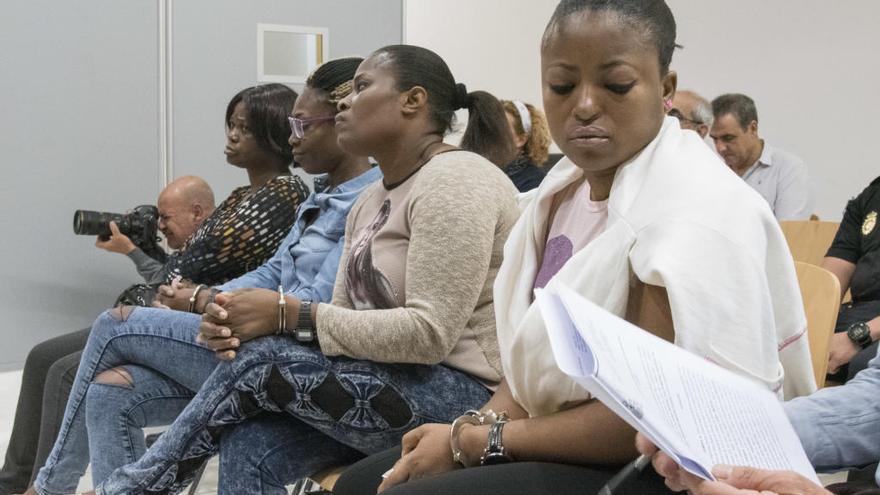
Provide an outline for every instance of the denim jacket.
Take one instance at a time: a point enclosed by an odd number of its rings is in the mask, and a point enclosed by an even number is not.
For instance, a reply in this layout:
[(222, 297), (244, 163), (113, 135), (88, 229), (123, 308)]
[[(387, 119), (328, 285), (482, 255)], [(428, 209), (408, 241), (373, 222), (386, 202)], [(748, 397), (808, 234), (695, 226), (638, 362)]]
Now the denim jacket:
[[(362, 191), (375, 181), (381, 178), (379, 167), (373, 167), (368, 171), (328, 191), (318, 190), (307, 198), (298, 208), (296, 222), (272, 258), (255, 270), (219, 286), (220, 290), (227, 291), (242, 288), (263, 288), (275, 290), (282, 284), (285, 293), (303, 300), (318, 302), (330, 302), (344, 241), (344, 232), (348, 213)], [(307, 213), (315, 210), (318, 215), (314, 222), (305, 227), (308, 219)]]
[[(802, 443), (809, 459), (818, 471), (836, 470), (842, 468), (863, 466), (880, 460), (880, 355), (872, 359), (867, 368), (844, 385), (822, 389), (809, 396), (797, 398), (785, 404), (786, 412)], [(874, 478), (880, 486), (880, 468)]]

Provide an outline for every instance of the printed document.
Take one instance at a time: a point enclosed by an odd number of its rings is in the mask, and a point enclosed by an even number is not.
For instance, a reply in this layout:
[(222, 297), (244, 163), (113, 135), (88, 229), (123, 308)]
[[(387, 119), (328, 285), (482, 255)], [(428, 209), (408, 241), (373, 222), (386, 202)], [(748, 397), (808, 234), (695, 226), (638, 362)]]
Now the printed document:
[(764, 387), (659, 338), (608, 312), (566, 287), (560, 286), (554, 292), (548, 289), (536, 291), (537, 300), (550, 337), (552, 348), (559, 368), (690, 472), (707, 480), (712, 480), (711, 467), (719, 464), (752, 466), (767, 469), (795, 471), (818, 483), (818, 479), (776, 396)]

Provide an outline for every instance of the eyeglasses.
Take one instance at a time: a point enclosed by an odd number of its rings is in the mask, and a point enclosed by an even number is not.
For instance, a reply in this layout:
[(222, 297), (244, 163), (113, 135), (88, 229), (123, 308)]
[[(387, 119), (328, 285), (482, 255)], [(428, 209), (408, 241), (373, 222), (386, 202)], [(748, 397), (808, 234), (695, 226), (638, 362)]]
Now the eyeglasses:
[(703, 125), (703, 122), (696, 120), (685, 118), (681, 111), (675, 108), (672, 108), (666, 113), (670, 116), (677, 118), (680, 122), (689, 123), (696, 126)]
[(303, 138), (305, 134), (305, 130), (311, 125), (328, 121), (335, 120), (335, 115), (331, 116), (315, 117), (314, 118), (302, 119), (290, 116), (288, 118), (291, 128), (291, 130), (294, 136), (299, 139)]

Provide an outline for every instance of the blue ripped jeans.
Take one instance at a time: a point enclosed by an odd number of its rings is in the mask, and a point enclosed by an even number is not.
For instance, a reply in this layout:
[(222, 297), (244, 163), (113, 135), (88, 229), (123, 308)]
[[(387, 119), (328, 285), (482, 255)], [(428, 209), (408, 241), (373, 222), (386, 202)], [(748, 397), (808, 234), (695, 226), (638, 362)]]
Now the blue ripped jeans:
[[(215, 368), (217, 361), (212, 352), (195, 342), (200, 318), (195, 314), (149, 308), (127, 308), (122, 312), (118, 309), (108, 310), (96, 320), (83, 353), (53, 450), (35, 480), (35, 489), (42, 495), (59, 495), (72, 493), (89, 462), (89, 440), (85, 421), (96, 422), (101, 414), (109, 415), (112, 410), (125, 410), (139, 414), (149, 411), (132, 409), (129, 402), (104, 403), (102, 399), (115, 392), (121, 401), (140, 400), (145, 393), (152, 401), (163, 398), (162, 394), (170, 389), (163, 407), (156, 408), (161, 414), (150, 414), (148, 424), (170, 422), (186, 403), (189, 395), (194, 394)], [(94, 430), (112, 439), (95, 446), (93, 454), (104, 455), (105, 461), (96, 464), (93, 479), (141, 455), (144, 449), (142, 441), (123, 442), (123, 437), (135, 438), (130, 429), (115, 423), (109, 423)], [(144, 369), (126, 366), (135, 381), (131, 388), (92, 384), (96, 376), (104, 371), (122, 365), (136, 365)], [(149, 370), (160, 370), (163, 381), (158, 381), (159, 376)], [(145, 390), (138, 389), (139, 381)], [(149, 402), (140, 402), (145, 408)]]
[(349, 462), (363, 455), (379, 452), (398, 443), (404, 433), (423, 423), (450, 421), (464, 410), (481, 406), (490, 396), (489, 390), (468, 375), (441, 365), (384, 364), (323, 355), (318, 348), (302, 346), (285, 337), (270, 336), (243, 344), (234, 361), (219, 364), (198, 393), (170, 427), (140, 459), (113, 472), (97, 489), (99, 494), (178, 493), (186, 486), (200, 466), (223, 447), (233, 451), (221, 453), (221, 494), (283, 493), (283, 485), (333, 464)]

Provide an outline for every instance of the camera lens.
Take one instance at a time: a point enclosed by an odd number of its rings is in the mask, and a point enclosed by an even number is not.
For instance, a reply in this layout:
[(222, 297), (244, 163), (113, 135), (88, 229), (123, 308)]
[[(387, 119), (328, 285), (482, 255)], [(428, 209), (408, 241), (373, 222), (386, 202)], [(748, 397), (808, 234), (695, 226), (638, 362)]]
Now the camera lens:
[(74, 233), (78, 235), (98, 235), (106, 238), (110, 236), (109, 221), (115, 221), (119, 226), (121, 231), (125, 234), (128, 227), (124, 222), (125, 215), (112, 213), (82, 210), (77, 210), (74, 215), (73, 224)]

